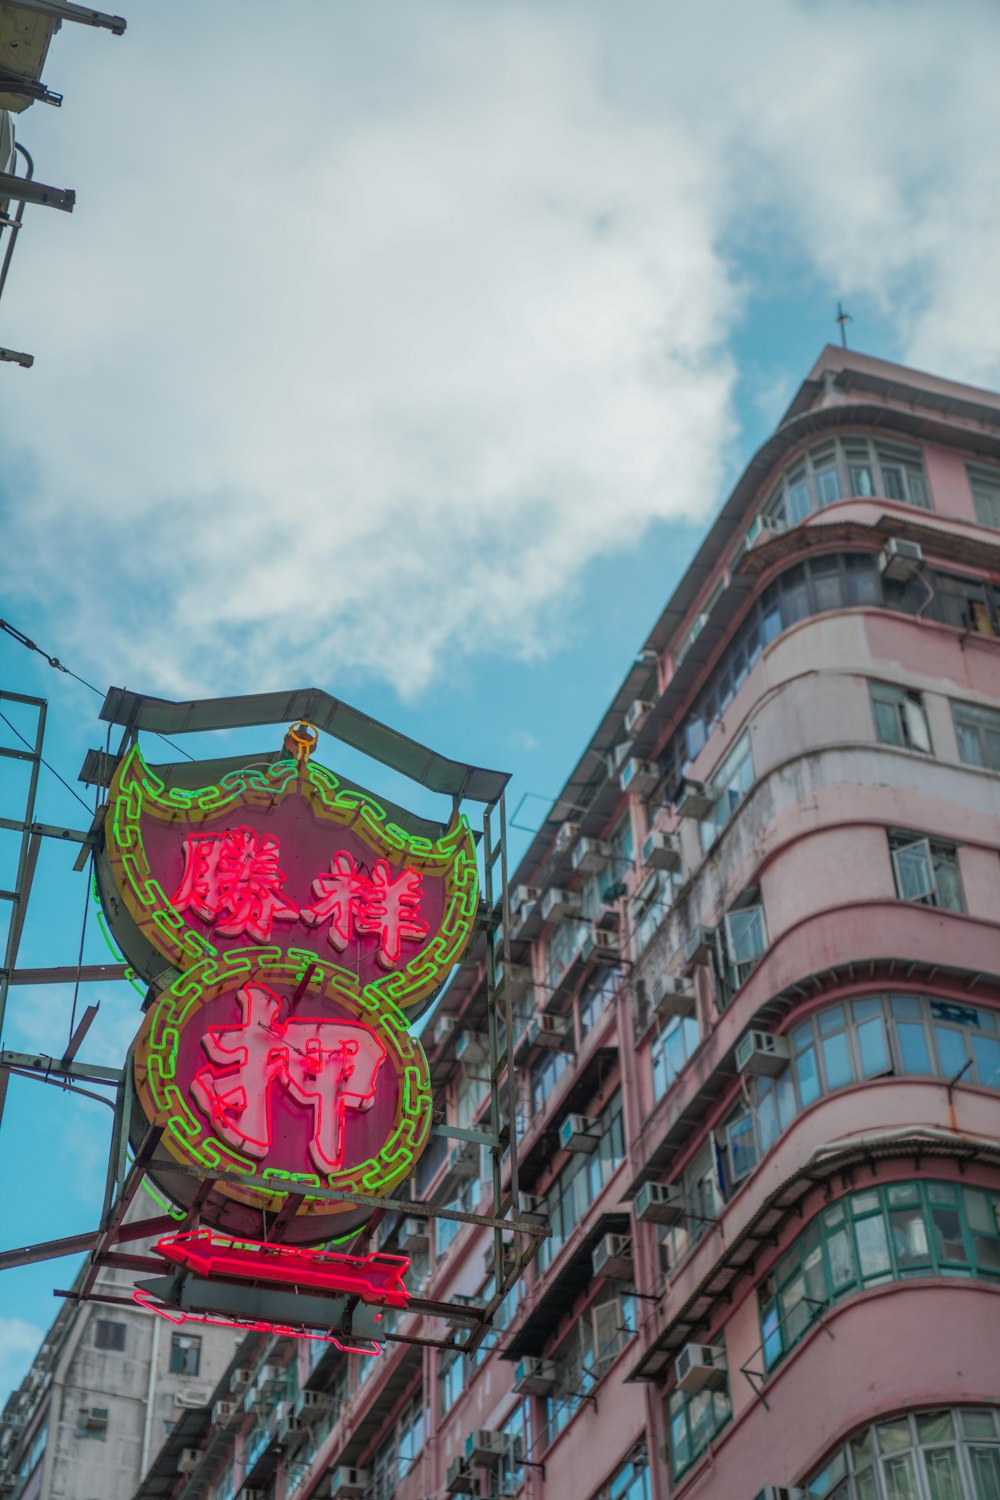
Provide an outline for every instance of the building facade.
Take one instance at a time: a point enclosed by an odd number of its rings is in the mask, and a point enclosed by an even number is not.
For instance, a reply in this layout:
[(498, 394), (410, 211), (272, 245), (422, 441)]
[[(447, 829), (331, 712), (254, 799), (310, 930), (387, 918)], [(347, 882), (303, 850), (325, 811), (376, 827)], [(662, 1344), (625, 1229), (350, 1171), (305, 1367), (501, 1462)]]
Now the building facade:
[[(97, 1290), (121, 1302), (64, 1302), (26, 1376), (0, 1412), (0, 1495), (10, 1500), (129, 1500), (165, 1439), (190, 1410), (201, 1410), (243, 1338), (228, 1329), (175, 1327), (130, 1301), (134, 1275), (124, 1268), (102, 1271)], [(149, 1250), (146, 1242), (138, 1241), (133, 1250)]]
[[(749, 463), (512, 878), (508, 986), (514, 1002), (521, 1211), (551, 1229), (473, 1360), (413, 1342), (390, 1343), (376, 1360), (254, 1333), (234, 1355), (205, 1404), (187, 1414), (152, 1458), (139, 1500), (427, 1500), (449, 1494), (519, 1495), (524, 1500), (775, 1500), (782, 1490), (847, 1500), (996, 1500), (1000, 1493), (1000, 397), (831, 347), (823, 351), (778, 428)], [(483, 972), (470, 962), (446, 991), (425, 1036), (436, 1089), (452, 1125), (473, 1126), (486, 1111)], [(378, 1246), (412, 1256), (411, 1287), (455, 1305), (489, 1296), (494, 1268), (482, 1227), (396, 1215), (379, 1223)], [(470, 1212), (490, 1210), (489, 1176), (473, 1151), (438, 1138), (420, 1162), (414, 1196)], [(440, 1334), (441, 1323), (413, 1313), (397, 1317), (397, 1335)]]

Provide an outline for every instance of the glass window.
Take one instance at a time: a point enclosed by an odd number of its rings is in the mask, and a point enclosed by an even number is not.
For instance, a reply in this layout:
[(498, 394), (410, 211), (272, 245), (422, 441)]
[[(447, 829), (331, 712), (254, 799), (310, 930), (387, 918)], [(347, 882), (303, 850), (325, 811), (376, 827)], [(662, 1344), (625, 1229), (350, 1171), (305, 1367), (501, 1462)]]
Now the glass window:
[(170, 1359), (169, 1368), (171, 1373), (197, 1377), (200, 1367), (201, 1337), (177, 1333), (172, 1333), (171, 1338)]
[(897, 894), (900, 899), (938, 906), (960, 912), (965, 910), (955, 847), (912, 835), (890, 835), (890, 844)]
[(983, 525), (1000, 528), (1000, 470), (975, 469), (970, 466), (968, 471), (974, 506), (977, 519)]
[(988, 707), (952, 701), (952, 712), (960, 758), (967, 764), (1000, 771), (1000, 711)]
[(112, 1351), (123, 1351), (125, 1347), (125, 1337), (126, 1325), (120, 1322), (97, 1318), (95, 1325), (94, 1343), (96, 1348)]
[[(953, 1183), (922, 1180), (870, 1189), (849, 1196), (814, 1219), (776, 1263), (760, 1287), (758, 1296), (762, 1346), (769, 1371), (805, 1335), (822, 1309), (866, 1286), (913, 1277), (964, 1274), (988, 1280), (1000, 1275), (1000, 1228), (995, 1217), (1000, 1196), (982, 1189), (960, 1189)], [(879, 1428), (879, 1442), (887, 1452), (903, 1430), (885, 1423)]]
[(721, 1390), (704, 1390), (693, 1394), (674, 1389), (668, 1400), (669, 1440), (672, 1473), (675, 1480), (696, 1460), (715, 1436), (729, 1421), (732, 1411), (727, 1385)]
[(697, 1021), (689, 1016), (666, 1021), (658, 1032), (651, 1047), (651, 1058), (653, 1073), (654, 1096), (658, 1099), (669, 1089), (699, 1044), (699, 1033)]
[(888, 684), (872, 682), (870, 690), (877, 735), (879, 742), (929, 753), (932, 748), (921, 694)]
[(753, 783), (753, 769), (749, 732), (740, 737), (709, 782), (707, 790), (716, 800), (711, 816), (700, 823), (700, 835), (703, 853), (709, 848), (747, 794)]
[[(962, 1411), (963, 1425), (959, 1433), (953, 1411), (911, 1412), (894, 1420), (863, 1429), (838, 1448), (805, 1482), (805, 1493), (810, 1496), (837, 1496), (847, 1500), (996, 1500), (1000, 1493), (1000, 1448), (994, 1424), (996, 1408), (984, 1407), (974, 1412)], [(974, 1438), (963, 1423), (970, 1416), (983, 1426), (982, 1438)]]

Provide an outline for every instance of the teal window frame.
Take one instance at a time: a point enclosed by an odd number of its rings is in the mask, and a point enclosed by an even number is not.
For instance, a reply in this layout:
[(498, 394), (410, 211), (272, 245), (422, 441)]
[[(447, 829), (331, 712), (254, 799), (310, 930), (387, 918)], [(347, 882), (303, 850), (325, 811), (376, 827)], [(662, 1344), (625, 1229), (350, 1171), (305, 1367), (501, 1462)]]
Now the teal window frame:
[(975, 1407), (943, 1407), (911, 1410), (861, 1427), (829, 1454), (804, 1482), (804, 1494), (812, 1500), (898, 1500), (902, 1495), (917, 1500), (995, 1500), (1000, 1486), (1000, 1408), (986, 1405)]
[(725, 1386), (718, 1390), (705, 1390), (695, 1393), (689, 1393), (676, 1389), (669, 1395), (667, 1406), (670, 1460), (672, 1477), (676, 1480), (688, 1470), (705, 1451), (709, 1444), (725, 1427), (732, 1418), (732, 1407), (727, 1376)]
[(768, 1294), (757, 1293), (765, 1370), (770, 1374), (807, 1333), (824, 1308), (879, 1285), (921, 1277), (955, 1277), (988, 1281), (1000, 1280), (1000, 1193), (947, 1180), (922, 1179), (877, 1185), (846, 1196), (820, 1212), (778, 1260), (767, 1279)]

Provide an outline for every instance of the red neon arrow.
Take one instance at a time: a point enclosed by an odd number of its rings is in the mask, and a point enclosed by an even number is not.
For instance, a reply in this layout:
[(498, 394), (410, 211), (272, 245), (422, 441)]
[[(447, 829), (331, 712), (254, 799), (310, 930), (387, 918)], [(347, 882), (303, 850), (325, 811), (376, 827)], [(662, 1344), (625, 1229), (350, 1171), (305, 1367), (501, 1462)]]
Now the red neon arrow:
[(313, 1289), (332, 1294), (352, 1296), (368, 1304), (403, 1309), (409, 1305), (409, 1294), (402, 1280), (410, 1265), (410, 1258), (374, 1252), (359, 1257), (250, 1241), (231, 1242), (206, 1230), (197, 1230), (163, 1238), (155, 1246), (163, 1256), (204, 1276), (272, 1283)]
[(251, 1319), (229, 1318), (205, 1313), (191, 1312), (163, 1302), (150, 1293), (137, 1288), (133, 1293), (133, 1301), (177, 1326), (189, 1322), (249, 1331), (271, 1332), (282, 1336), (330, 1343), (343, 1352), (374, 1356), (381, 1354), (382, 1346), (374, 1341), (363, 1340), (347, 1342), (332, 1333), (307, 1329), (303, 1326), (286, 1325)]

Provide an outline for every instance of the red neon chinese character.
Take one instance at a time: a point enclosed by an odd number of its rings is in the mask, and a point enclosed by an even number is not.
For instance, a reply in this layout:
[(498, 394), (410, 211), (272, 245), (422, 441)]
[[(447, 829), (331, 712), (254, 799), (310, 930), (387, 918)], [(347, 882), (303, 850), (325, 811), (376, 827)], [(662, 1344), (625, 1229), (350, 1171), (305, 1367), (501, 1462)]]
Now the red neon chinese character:
[(331, 860), (331, 874), (319, 876), (313, 883), (313, 890), (318, 900), (301, 912), (302, 919), (312, 927), (330, 919), (328, 941), (342, 952), (355, 933), (377, 934), (379, 938), (377, 956), (385, 968), (399, 963), (402, 940), (422, 941), (429, 931), (428, 923), (418, 915), (421, 898), (422, 874), (409, 866), (393, 881), (387, 861), (378, 859), (369, 878), (360, 873), (349, 853), (341, 851)]
[(209, 1029), (201, 1042), (212, 1062), (222, 1066), (201, 1068), (191, 1083), (191, 1092), (225, 1141), (259, 1159), (267, 1156), (272, 1144), (272, 1084), (281, 1087), (293, 1098), (311, 1108), (312, 1126), (307, 1153), (320, 1172), (334, 1171), (343, 1163), (345, 1110), (367, 1110), (374, 1101), (377, 1075), (387, 1052), (375, 1034), (365, 1023), (299, 1017), (281, 1021), (282, 998), (260, 984), (247, 984), (238, 991), (243, 1023)]
[(210, 923), (224, 917), (216, 929), (219, 936), (238, 937), (247, 934), (262, 943), (270, 940), (273, 920), (296, 920), (299, 911), (280, 894), (286, 877), (278, 866), (279, 839), (270, 835), (259, 836), (251, 829), (242, 827), (228, 830), (222, 835), (191, 835), (184, 839), (185, 865), (181, 883), (171, 902), (178, 911), (191, 910)]

